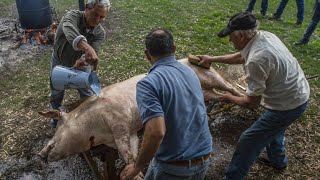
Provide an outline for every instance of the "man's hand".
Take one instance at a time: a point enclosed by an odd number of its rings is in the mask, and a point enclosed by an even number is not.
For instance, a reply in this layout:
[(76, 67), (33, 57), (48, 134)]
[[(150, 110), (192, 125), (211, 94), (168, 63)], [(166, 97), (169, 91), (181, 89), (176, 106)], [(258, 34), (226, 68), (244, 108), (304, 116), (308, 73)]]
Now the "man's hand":
[(208, 55), (198, 55), (196, 56), (200, 58), (199, 64), (198, 62), (198, 65), (202, 66), (206, 66), (211, 65), (212, 61), (211, 59), (212, 57)]
[(221, 102), (231, 103), (232, 101), (231, 102), (233, 95), (231, 93), (227, 92), (221, 96), (220, 99)]
[(94, 65), (94, 70), (95, 70), (98, 64), (98, 57), (94, 49), (85, 41), (80, 41), (78, 44), (78, 48), (83, 52), (85, 53), (84, 58), (88, 64), (92, 65), (93, 67)]
[(98, 63), (98, 57), (94, 49), (90, 46), (91, 47), (86, 48), (85, 53), (85, 59), (87, 63), (94, 66), (95, 67), (97, 67)]
[(89, 65), (88, 64), (84, 58), (81, 58), (77, 60), (73, 67), (77, 69), (81, 68), (83, 66)]
[(139, 174), (140, 170), (141, 169), (136, 168), (135, 164), (128, 164), (123, 170), (120, 175), (120, 179), (122, 180), (126, 180), (130, 178), (132, 178)]

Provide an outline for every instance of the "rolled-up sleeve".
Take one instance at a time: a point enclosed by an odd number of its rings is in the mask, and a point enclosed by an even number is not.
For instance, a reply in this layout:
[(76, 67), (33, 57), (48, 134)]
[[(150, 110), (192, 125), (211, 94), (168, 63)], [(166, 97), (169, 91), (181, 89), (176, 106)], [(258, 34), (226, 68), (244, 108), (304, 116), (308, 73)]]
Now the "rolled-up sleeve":
[(248, 87), (246, 91), (246, 94), (249, 96), (258, 96), (262, 95), (266, 88), (266, 81), (268, 77), (269, 71), (267, 67), (263, 64), (258, 62), (251, 61), (245, 66), (246, 76), (246, 81), (248, 85)]
[(161, 105), (156, 91), (152, 84), (142, 80), (137, 83), (137, 87), (136, 98), (141, 119), (142, 119), (142, 123), (144, 124), (149, 120), (152, 118), (162, 116), (163, 118), (164, 114), (163, 109)]

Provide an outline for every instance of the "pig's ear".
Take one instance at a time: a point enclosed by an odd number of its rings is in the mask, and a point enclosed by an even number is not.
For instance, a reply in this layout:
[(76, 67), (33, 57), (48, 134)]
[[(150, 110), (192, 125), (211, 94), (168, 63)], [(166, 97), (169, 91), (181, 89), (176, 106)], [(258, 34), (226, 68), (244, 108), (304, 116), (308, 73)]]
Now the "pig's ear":
[(56, 119), (58, 120), (62, 118), (62, 113), (60, 111), (56, 110), (51, 110), (53, 111), (44, 111), (38, 112), (39, 114), (45, 117), (50, 118)]

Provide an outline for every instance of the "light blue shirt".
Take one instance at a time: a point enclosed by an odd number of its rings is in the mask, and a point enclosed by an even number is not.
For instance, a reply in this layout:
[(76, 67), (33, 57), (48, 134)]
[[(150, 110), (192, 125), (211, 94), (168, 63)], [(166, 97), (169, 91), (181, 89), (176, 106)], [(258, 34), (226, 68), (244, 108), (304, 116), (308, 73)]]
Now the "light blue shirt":
[(198, 78), (192, 69), (176, 61), (175, 56), (171, 56), (158, 60), (151, 68), (148, 75), (137, 83), (137, 96), (136, 96), (141, 118), (144, 124), (152, 118), (161, 116), (164, 117), (166, 126), (166, 132), (163, 140), (155, 156), (156, 159), (161, 161), (180, 160), (188, 160), (210, 153), (212, 150), (212, 138), (209, 130), (205, 104), (200, 82)]

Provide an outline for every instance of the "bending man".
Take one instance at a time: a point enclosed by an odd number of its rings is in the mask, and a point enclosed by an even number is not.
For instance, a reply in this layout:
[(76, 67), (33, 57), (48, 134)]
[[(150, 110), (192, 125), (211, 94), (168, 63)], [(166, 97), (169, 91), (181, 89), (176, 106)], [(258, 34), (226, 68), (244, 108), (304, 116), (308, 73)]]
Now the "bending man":
[(245, 97), (237, 97), (230, 94), (226, 94), (222, 96), (221, 101), (234, 103), (241, 106), (251, 108), (257, 108), (260, 104), (266, 108), (265, 113), (248, 129), (241, 135), (229, 166), (225, 179), (244, 179), (253, 164), (263, 149), (266, 148), (269, 162), (275, 169), (283, 169), (287, 167), (288, 161), (285, 151), (284, 133), (287, 127), (300, 117), (306, 109), (310, 91), (308, 83), (302, 70), (297, 60), (290, 52), (277, 36), (269, 32), (257, 30), (257, 19), (250, 13), (244, 12), (235, 15), (231, 18), (226, 28), (217, 35), (221, 37), (229, 36), (229, 39), (240, 52), (221, 56), (212, 56), (204, 55), (199, 57), (203, 60), (199, 63), (216, 62), (230, 64), (244, 64), (246, 79), (248, 85)]

